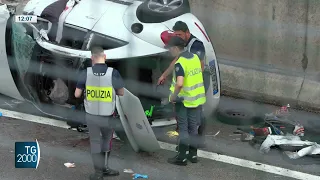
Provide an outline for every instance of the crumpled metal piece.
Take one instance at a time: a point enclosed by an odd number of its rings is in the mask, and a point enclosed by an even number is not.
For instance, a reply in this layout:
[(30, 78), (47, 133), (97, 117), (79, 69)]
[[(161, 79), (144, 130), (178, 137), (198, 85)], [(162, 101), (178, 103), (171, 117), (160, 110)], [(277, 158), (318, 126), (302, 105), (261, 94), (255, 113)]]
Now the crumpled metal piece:
[(278, 145), (300, 146), (310, 146), (305, 148), (304, 148), (297, 152), (285, 152), (290, 158), (295, 159), (299, 158), (306, 155), (319, 154), (320, 152), (320, 146), (315, 142), (306, 141), (302, 141), (299, 136), (295, 136), (295, 135), (290, 134), (286, 136), (274, 135), (268, 135), (264, 142), (262, 143), (259, 151), (262, 153), (268, 153), (270, 150), (271, 146)]
[(316, 143), (317, 144), (311, 145), (313, 146), (306, 147), (302, 149), (297, 152), (293, 152), (287, 151), (283, 152), (291, 159), (297, 159), (307, 155), (313, 155), (320, 154), (320, 145)]

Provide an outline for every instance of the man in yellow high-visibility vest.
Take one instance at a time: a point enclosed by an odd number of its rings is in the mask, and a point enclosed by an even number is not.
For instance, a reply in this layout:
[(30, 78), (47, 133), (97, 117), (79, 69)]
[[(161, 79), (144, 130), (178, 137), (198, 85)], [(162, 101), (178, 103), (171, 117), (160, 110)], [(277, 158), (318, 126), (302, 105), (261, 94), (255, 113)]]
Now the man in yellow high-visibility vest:
[[(179, 135), (178, 153), (175, 157), (167, 159), (169, 163), (179, 165), (187, 165), (188, 158), (192, 163), (197, 163), (197, 144), (196, 139), (198, 132), (198, 126), (200, 119), (199, 115), (201, 110), (201, 106), (206, 102), (205, 90), (203, 82), (203, 78), (201, 66), (201, 63), (197, 55), (184, 50), (185, 45), (185, 41), (181, 38), (177, 36), (173, 36), (169, 41), (165, 48), (169, 49), (170, 52), (177, 60), (175, 64), (173, 75), (172, 84), (170, 88), (171, 94), (170, 92), (169, 101), (175, 104), (176, 115), (177, 119)], [(186, 152), (189, 148), (189, 154), (187, 157)]]

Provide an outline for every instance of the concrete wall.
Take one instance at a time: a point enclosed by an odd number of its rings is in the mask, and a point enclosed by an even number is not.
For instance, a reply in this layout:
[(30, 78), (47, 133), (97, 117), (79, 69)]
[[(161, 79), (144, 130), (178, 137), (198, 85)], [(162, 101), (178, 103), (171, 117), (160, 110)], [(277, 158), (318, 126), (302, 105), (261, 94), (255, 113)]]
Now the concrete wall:
[(218, 56), (228, 55), (232, 60), (239, 61), (244, 61), (265, 64), (297, 71), (302, 71), (301, 62), (303, 55), (305, 46), (306, 24), (306, 19), (308, 16), (307, 53), (309, 62), (308, 71), (314, 72), (320, 69), (319, 53), (320, 41), (320, 1), (314, 0), (309, 0), (309, 13), (307, 13), (307, 0), (236, 0), (190, 0), (192, 11), (203, 23), (215, 47)]
[[(200, 20), (205, 27), (214, 45), (220, 65), (221, 72), (222, 90), (228, 94), (247, 96), (254, 94), (276, 100), (281, 97), (285, 101), (293, 101), (301, 105), (316, 107), (320, 107), (320, 40), (320, 0), (283, 0), (190, 0), (192, 11)], [(302, 61), (304, 52), (307, 56), (308, 62), (306, 73), (303, 72)], [(259, 68), (250, 67), (255, 66)]]

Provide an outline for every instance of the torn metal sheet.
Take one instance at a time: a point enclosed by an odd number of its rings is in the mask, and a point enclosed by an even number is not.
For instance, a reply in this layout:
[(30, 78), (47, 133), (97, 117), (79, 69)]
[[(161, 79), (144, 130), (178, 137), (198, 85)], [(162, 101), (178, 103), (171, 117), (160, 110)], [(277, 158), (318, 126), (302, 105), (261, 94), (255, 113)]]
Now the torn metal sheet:
[(315, 155), (320, 154), (320, 145), (318, 144), (314, 144), (314, 145), (307, 147), (306, 147), (302, 149), (297, 152), (295, 152), (285, 151), (284, 153), (288, 155), (289, 158), (293, 159), (297, 159), (307, 155)]
[(261, 145), (260, 150), (261, 153), (267, 153), (269, 152), (271, 147), (275, 145), (279, 145), (298, 146), (308, 146), (310, 147), (306, 147), (297, 152), (285, 152), (290, 158), (295, 159), (302, 157), (306, 155), (311, 155), (320, 154), (320, 146), (315, 142), (306, 141), (302, 141), (299, 136), (289, 135), (285, 136), (275, 135), (268, 135), (268, 136), (265, 140)]

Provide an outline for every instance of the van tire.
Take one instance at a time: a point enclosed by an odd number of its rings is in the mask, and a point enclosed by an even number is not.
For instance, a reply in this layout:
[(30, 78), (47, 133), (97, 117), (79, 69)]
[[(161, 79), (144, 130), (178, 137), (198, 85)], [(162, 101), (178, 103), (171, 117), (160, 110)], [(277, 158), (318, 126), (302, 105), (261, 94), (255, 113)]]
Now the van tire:
[(254, 113), (247, 111), (243, 110), (229, 109), (224, 109), (222, 110), (218, 110), (217, 113), (217, 118), (220, 122), (231, 125), (235, 125), (239, 126), (246, 125), (252, 125), (263, 122), (265, 120), (261, 117), (257, 116), (256, 117)]

